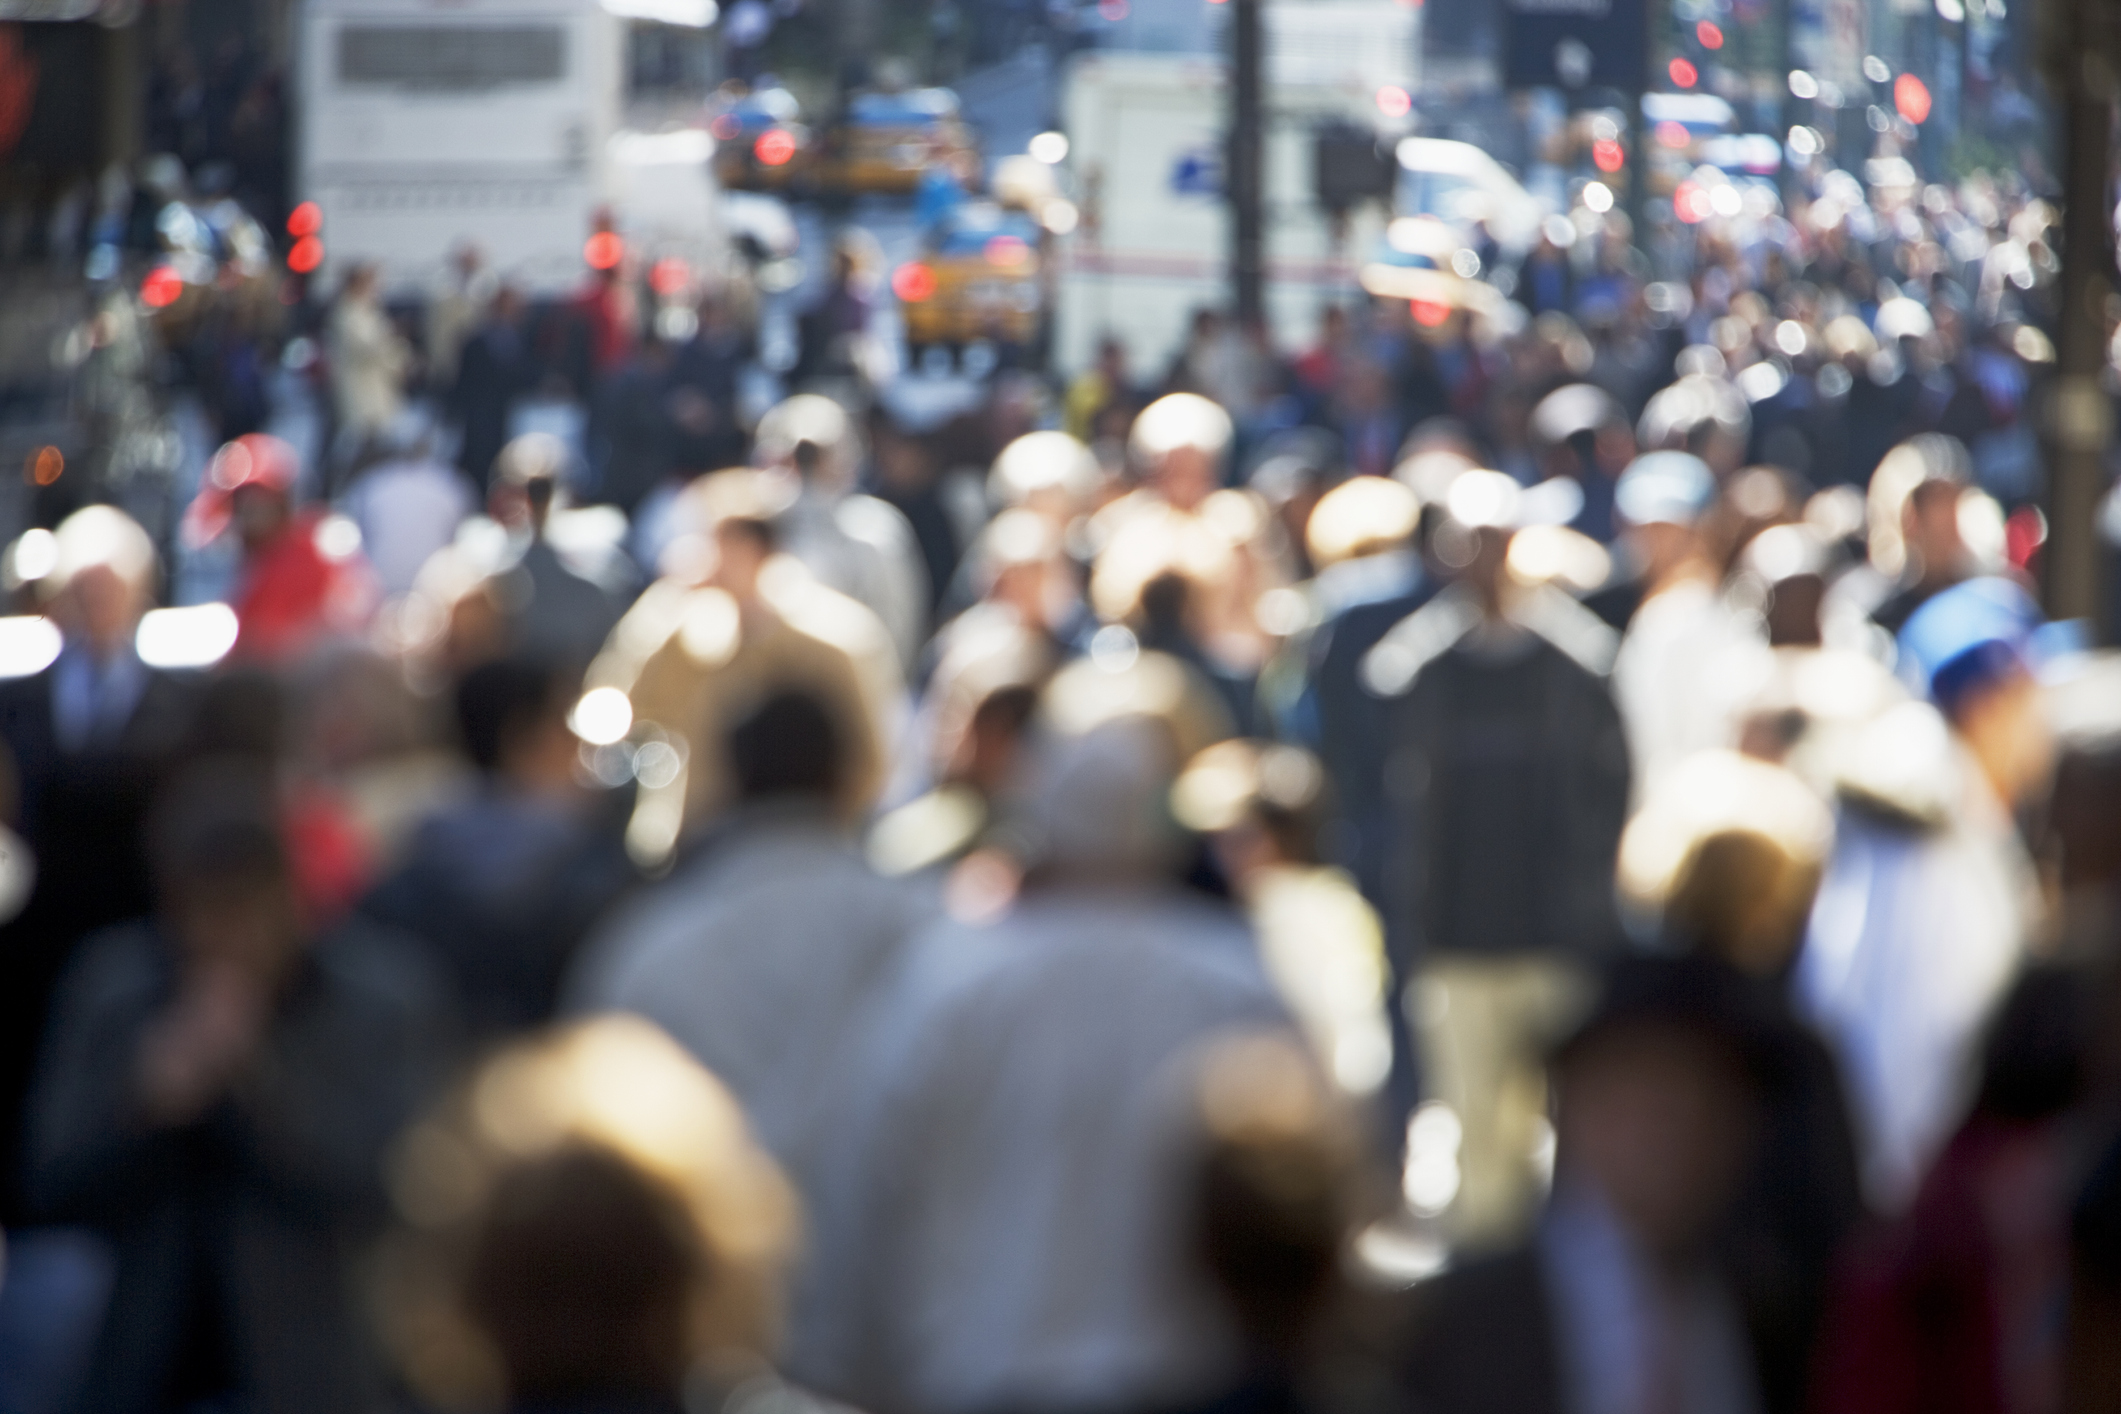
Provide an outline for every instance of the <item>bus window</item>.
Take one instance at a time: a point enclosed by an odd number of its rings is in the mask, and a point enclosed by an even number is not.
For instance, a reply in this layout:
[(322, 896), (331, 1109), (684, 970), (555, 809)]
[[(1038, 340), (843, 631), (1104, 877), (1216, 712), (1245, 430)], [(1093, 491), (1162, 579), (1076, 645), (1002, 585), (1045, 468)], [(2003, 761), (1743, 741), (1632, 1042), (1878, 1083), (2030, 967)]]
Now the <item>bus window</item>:
[(559, 26), (519, 25), (501, 27), (361, 24), (344, 26), (337, 35), (337, 78), (344, 85), (456, 92), (559, 82), (566, 73), (566, 32)]

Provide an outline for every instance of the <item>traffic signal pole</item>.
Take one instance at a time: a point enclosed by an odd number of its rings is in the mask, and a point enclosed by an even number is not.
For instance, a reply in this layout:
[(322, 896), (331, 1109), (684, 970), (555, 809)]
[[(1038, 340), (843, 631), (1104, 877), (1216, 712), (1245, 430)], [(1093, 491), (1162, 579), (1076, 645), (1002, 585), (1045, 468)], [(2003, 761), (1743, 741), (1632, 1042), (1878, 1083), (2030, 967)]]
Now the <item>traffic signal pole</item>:
[(2056, 383), (2048, 421), (2048, 538), (2043, 559), (2045, 607), (2052, 618), (2083, 618), (2095, 623), (2097, 642), (2111, 642), (2117, 625), (2106, 621), (2098, 514), (2105, 487), (2105, 457), (2114, 435), (2114, 407), (2103, 385), (2107, 348), (2107, 305), (2114, 292), (2115, 260), (2110, 193), (2115, 87), (2116, 0), (2050, 0), (2046, 53), (2057, 106), (2064, 118), (2063, 258)]
[(1247, 329), (1264, 320), (1263, 105), (1263, 48), (1261, 0), (1229, 0), (1231, 36), (1230, 109), (1225, 189), (1230, 207), (1230, 244), (1229, 269), (1233, 315)]

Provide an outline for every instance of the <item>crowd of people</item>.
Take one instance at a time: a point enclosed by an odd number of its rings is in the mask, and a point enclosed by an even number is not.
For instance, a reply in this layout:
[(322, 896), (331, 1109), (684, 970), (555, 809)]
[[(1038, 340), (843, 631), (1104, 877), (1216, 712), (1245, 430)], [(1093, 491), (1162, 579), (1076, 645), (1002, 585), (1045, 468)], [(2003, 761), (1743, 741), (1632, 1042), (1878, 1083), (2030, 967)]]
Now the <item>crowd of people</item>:
[[(7, 844), (1, 859), (0, 1408), (29, 1411), (860, 1409), (890, 1414), (1236, 1411), (2056, 1411), (2110, 1407), (2121, 1391), (2114, 757), (2121, 678), (2037, 607), (2039, 463), (2026, 409), (2049, 344), (2053, 208), (2006, 181), (1873, 190), (1835, 173), (1798, 210), (1746, 209), (1645, 254), (1617, 215), (1557, 217), (1522, 261), (1477, 242), (1458, 304), (1366, 298), (1333, 306), (1300, 354), (1204, 311), (1156, 378), (1115, 340), (1065, 388), (1009, 369), (973, 409), (929, 419), (839, 378), (750, 416), (737, 391), (750, 337), (741, 290), (712, 289), (676, 340), (623, 266), (536, 316), (468, 266), (413, 340), (357, 271), (323, 328), (337, 425), (325, 469), (265, 430), (229, 436), (169, 538), (100, 503), (23, 536), (5, 557), (24, 666), (0, 685)], [(189, 657), (153, 619), (172, 556), (231, 562), (228, 647)], [(524, 403), (553, 377), (586, 392), (587, 418), (525, 429)]]

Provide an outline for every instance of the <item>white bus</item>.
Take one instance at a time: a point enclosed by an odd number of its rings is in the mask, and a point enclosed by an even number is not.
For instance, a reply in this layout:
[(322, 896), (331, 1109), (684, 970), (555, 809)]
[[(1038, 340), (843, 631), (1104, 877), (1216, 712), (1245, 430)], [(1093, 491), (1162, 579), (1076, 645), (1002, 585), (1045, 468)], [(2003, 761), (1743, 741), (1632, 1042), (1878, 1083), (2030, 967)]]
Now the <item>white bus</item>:
[(537, 294), (560, 293), (580, 282), (585, 240), (600, 209), (610, 209), (628, 242), (645, 253), (681, 255), (700, 263), (719, 254), (709, 136), (694, 116), (712, 75), (699, 73), (695, 101), (668, 106), (678, 117), (661, 131), (627, 130), (628, 58), (633, 26), (646, 22), (701, 30), (714, 16), (713, 0), (302, 0), (297, 41), (297, 192), (320, 208), (327, 283), (356, 260), (381, 265), (386, 288), (406, 292), (439, 285), (452, 250), (467, 240), (480, 248), (492, 270)]

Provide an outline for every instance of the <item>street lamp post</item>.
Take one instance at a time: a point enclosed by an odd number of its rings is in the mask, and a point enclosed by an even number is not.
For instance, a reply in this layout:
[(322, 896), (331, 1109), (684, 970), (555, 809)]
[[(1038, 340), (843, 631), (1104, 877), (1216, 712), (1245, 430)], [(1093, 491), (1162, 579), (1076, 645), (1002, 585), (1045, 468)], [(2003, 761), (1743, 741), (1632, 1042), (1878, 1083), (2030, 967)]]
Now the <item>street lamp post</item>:
[(1230, 209), (1230, 277), (1233, 312), (1239, 323), (1249, 329), (1264, 318), (1263, 110), (1263, 48), (1261, 0), (1229, 0), (1231, 43), (1230, 111), (1226, 168), (1226, 191)]
[(2105, 459), (2114, 435), (2113, 405), (2103, 383), (2107, 351), (2107, 307), (2116, 283), (2111, 174), (2117, 41), (2121, 35), (2121, 0), (2050, 0), (2043, 16), (2045, 64), (2064, 123), (2063, 261), (2057, 351), (2057, 377), (2048, 422), (2048, 523), (2043, 588), (2050, 616), (2093, 620), (2101, 641), (2110, 640), (2116, 625), (2101, 622), (2107, 597), (2103, 591), (2098, 513), (2105, 488)]

